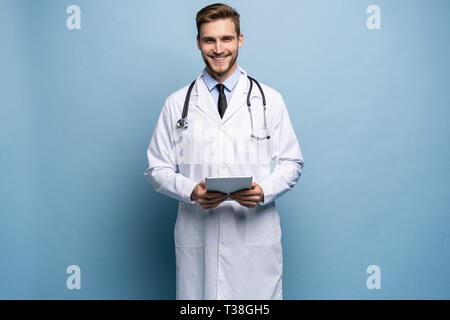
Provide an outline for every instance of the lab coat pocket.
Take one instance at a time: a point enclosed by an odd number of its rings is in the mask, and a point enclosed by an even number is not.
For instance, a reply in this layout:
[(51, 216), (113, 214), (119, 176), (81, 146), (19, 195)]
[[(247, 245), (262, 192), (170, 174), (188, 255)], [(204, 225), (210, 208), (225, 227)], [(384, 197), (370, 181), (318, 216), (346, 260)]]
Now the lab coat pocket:
[(281, 243), (281, 233), (279, 217), (275, 207), (267, 207), (257, 206), (246, 213), (246, 223), (245, 244), (246, 246), (261, 245), (271, 245)]
[(204, 247), (204, 231), (203, 227), (205, 214), (200, 210), (197, 207), (193, 208), (193, 206), (188, 204), (180, 203), (180, 205), (175, 225), (174, 235), (175, 241), (175, 247)]
[(265, 137), (269, 135), (268, 130), (264, 129), (256, 129), (251, 133), (256, 137), (248, 136), (248, 146), (247, 150), (248, 156), (248, 163), (252, 164), (265, 165), (270, 162), (271, 150), (272, 150), (271, 139), (260, 139), (260, 137)]

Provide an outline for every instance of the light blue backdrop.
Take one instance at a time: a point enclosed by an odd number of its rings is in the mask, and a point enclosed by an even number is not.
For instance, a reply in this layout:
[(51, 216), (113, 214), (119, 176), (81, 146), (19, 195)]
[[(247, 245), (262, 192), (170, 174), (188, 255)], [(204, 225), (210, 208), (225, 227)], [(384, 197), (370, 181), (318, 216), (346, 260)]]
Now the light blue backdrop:
[[(450, 298), (450, 188), (450, 156), (449, 152), (450, 114), (450, 34), (450, 1), (383, 1), (276, 1), (228, 1), (240, 13), (244, 42), (237, 61), (249, 74), (283, 93), (304, 156), (305, 170), (296, 187), (277, 201), (282, 222), (284, 253), (284, 298), (291, 299), (410, 299)], [(1, 0), (0, 11), (0, 298), (7, 299), (171, 299), (175, 298), (175, 262), (173, 238), (177, 201), (156, 193), (143, 175), (147, 165), (146, 150), (165, 97), (194, 79), (204, 66), (195, 42), (195, 13), (210, 1), (117, 1), (95, 0), (35, 1)], [(67, 6), (74, 4), (81, 8), (81, 30), (69, 30), (66, 26)], [(81, 267), (81, 290), (66, 289), (67, 267), (74, 264)], [(381, 30), (368, 30), (366, 8), (373, 4), (381, 8)], [(381, 270), (381, 289), (368, 290), (366, 283), (368, 265), (378, 265)]]

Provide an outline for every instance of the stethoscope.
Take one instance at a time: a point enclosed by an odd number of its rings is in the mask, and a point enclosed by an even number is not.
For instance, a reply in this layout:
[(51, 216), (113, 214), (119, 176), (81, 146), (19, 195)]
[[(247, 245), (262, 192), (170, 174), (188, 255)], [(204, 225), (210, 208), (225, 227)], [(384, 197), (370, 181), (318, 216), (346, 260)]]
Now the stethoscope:
[[(253, 78), (247, 75), (248, 79), (250, 80), (250, 84), (249, 91), (247, 97), (247, 102), (248, 110), (250, 114), (251, 128), (251, 132), (250, 136), (257, 140), (261, 140), (270, 139), (270, 135), (266, 135), (261, 137), (255, 135), (254, 130), (251, 108), (250, 96), (252, 91), (254, 81), (257, 85), (262, 96), (264, 111), (264, 120), (265, 132), (267, 132), (266, 113), (266, 101), (265, 96), (263, 90), (258, 82)], [(180, 128), (187, 129), (189, 125), (187, 118), (188, 111), (189, 107), (189, 102), (191, 94), (192, 89), (196, 81), (195, 79), (189, 86), (185, 99), (182, 115), (182, 118), (177, 121), (176, 126), (179, 130)]]

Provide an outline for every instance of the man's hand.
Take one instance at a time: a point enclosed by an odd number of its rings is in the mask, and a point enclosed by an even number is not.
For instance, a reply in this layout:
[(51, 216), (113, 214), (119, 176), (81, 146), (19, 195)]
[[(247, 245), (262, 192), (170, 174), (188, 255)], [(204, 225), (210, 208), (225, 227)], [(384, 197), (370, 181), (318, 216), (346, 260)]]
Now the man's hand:
[(236, 201), (243, 206), (250, 208), (252, 208), (256, 206), (259, 201), (263, 201), (264, 199), (264, 193), (260, 186), (257, 183), (253, 182), (252, 185), (251, 189), (245, 190), (240, 190), (230, 194), (230, 198), (234, 199)]
[(209, 209), (213, 208), (217, 206), (229, 197), (227, 194), (219, 192), (206, 192), (206, 187), (205, 180), (202, 180), (195, 186), (191, 194), (191, 200), (195, 200), (205, 209)]

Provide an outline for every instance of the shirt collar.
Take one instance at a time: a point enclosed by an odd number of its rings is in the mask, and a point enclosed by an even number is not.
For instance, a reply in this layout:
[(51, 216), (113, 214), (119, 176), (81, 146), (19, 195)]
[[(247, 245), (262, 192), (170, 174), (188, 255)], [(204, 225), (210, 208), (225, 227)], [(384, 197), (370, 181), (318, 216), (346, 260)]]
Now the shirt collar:
[[(236, 85), (240, 77), (241, 71), (239, 67), (240, 66), (238, 66), (233, 74), (230, 75), (223, 83), (226, 89), (230, 92), (231, 92)], [(206, 70), (206, 68), (205, 67), (203, 74), (203, 79), (209, 91), (211, 91), (219, 82), (212, 77)]]

